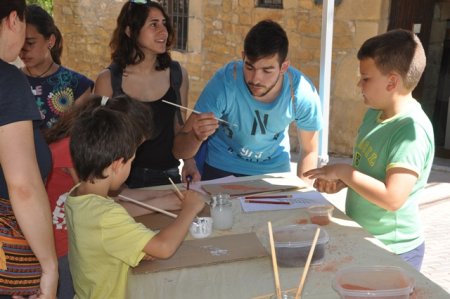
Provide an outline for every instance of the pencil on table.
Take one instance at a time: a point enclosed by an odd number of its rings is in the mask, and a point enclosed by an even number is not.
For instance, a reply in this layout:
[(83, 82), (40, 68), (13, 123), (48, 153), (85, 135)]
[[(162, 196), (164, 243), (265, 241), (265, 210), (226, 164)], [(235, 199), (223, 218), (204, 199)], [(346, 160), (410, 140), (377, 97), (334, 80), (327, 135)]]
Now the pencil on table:
[(270, 199), (287, 198), (292, 198), (292, 196), (291, 194), (285, 195), (271, 195), (267, 194), (269, 195), (261, 195), (257, 196), (257, 195), (250, 196), (246, 196), (243, 198), (248, 199)]
[(288, 205), (292, 204), (288, 201), (272, 201), (256, 200), (246, 199), (245, 201), (246, 203), (263, 204), (273, 204), (277, 205), (279, 204), (284, 205)]

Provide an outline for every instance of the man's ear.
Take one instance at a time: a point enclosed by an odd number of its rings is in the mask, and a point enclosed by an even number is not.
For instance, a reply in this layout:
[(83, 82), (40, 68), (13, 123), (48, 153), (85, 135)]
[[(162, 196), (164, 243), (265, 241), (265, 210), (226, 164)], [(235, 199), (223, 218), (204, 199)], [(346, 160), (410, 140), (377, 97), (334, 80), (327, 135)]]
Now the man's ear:
[(287, 71), (289, 66), (290, 66), (290, 62), (289, 60), (285, 60), (281, 65), (280, 71), (281, 73), (285, 73)]

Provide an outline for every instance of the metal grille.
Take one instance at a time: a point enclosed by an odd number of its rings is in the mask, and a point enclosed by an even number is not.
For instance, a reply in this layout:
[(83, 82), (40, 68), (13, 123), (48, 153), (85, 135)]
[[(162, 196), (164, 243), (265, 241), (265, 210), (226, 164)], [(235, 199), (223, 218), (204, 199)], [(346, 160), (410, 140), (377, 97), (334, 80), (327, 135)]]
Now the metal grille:
[(257, 7), (272, 8), (282, 9), (283, 7), (283, 1), (281, 0), (258, 0), (257, 3)]
[(160, 0), (161, 5), (163, 6), (165, 10), (171, 18), (176, 37), (176, 41), (173, 48), (177, 50), (185, 51), (187, 50), (188, 26), (188, 21), (189, 13), (188, 15), (189, 4), (189, 0)]

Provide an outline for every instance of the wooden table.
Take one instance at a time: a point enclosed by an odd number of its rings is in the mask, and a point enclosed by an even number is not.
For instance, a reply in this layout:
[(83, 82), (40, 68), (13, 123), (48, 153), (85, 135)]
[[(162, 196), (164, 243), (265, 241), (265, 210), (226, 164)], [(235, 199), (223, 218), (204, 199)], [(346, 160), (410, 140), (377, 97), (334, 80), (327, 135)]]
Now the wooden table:
[[(270, 257), (192, 268), (187, 268), (162, 272), (142, 274), (134, 274), (130, 272), (128, 287), (128, 298), (136, 299), (143, 298), (165, 298), (169, 299), (182, 298), (193, 298), (198, 299), (215, 298), (251, 298), (256, 297), (274, 292), (274, 280), (271, 261)], [(398, 256), (388, 251), (384, 245), (339, 210), (334, 209), (332, 223), (321, 228), (326, 230), (330, 237), (323, 263), (310, 267), (303, 291), (302, 298), (320, 299), (339, 298), (338, 294), (333, 289), (331, 285), (335, 272), (342, 267), (353, 265), (361, 266), (382, 265), (393, 265), (405, 269), (408, 274), (415, 279), (415, 291), (411, 298), (421, 299), (450, 298), (450, 294), (406, 263)], [(273, 227), (296, 223), (300, 219), (307, 219), (306, 209), (245, 213), (241, 211), (239, 200), (233, 200), (234, 227), (229, 231), (214, 231), (213, 236), (253, 232), (260, 236), (267, 232), (267, 222), (271, 220)], [(279, 268), (281, 286), (283, 290), (297, 288), (303, 268)], [(253, 179), (256, 177), (248, 177), (243, 179)]]

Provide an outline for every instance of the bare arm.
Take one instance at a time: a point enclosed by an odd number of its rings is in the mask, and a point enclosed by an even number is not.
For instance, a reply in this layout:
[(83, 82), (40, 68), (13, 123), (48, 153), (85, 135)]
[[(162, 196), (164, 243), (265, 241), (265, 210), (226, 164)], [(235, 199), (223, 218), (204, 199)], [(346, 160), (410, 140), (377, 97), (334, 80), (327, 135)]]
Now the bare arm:
[(33, 130), (31, 121), (22, 121), (0, 126), (0, 164), (4, 173), (8, 189), (10, 199), (15, 216), (27, 241), (40, 263), (43, 271), (40, 285), (41, 293), (40, 298), (55, 298), (58, 278), (57, 259), (55, 251), (52, 227), (52, 221), (48, 199), (40, 173), (36, 159), (35, 148), (33, 138)]
[(184, 159), (191, 158), (195, 155), (200, 147), (201, 143), (207, 139), (211, 135), (215, 132), (218, 127), (218, 122), (215, 118), (213, 113), (204, 113), (198, 114), (192, 113), (187, 120), (184, 126), (176, 136), (174, 142), (173, 153), (176, 158), (180, 158)]
[(194, 191), (186, 191), (184, 194), (185, 199), (183, 200), (182, 209), (175, 220), (168, 226), (163, 229), (148, 242), (144, 248), (144, 252), (149, 255), (158, 258), (170, 258), (184, 239), (186, 235), (194, 217), (202, 210), (206, 197), (199, 193)]
[(307, 170), (314, 169), (317, 167), (318, 156), (319, 142), (318, 143), (319, 135), (319, 131), (306, 131), (297, 129), (298, 139), (300, 143), (301, 147), (301, 152), (299, 156), (299, 160), (297, 166), (297, 175), (308, 184), (312, 185), (313, 181), (303, 175)]
[(113, 91), (111, 83), (111, 74), (109, 69), (104, 69), (104, 70), (100, 72), (95, 82), (93, 93), (93, 94), (103, 96), (111, 97), (113, 93)]
[(339, 179), (345, 184), (366, 199), (380, 207), (390, 211), (396, 211), (405, 203), (418, 177), (416, 173), (410, 170), (403, 168), (392, 168), (387, 171), (385, 183), (360, 172), (355, 169), (350, 165), (346, 164), (334, 164), (306, 172), (305, 175), (313, 179), (318, 178), (329, 180), (334, 180)]
[(92, 92), (90, 88), (88, 88), (85, 92), (76, 99), (74, 103), (76, 105), (80, 105), (87, 101), (90, 95), (92, 95)]

